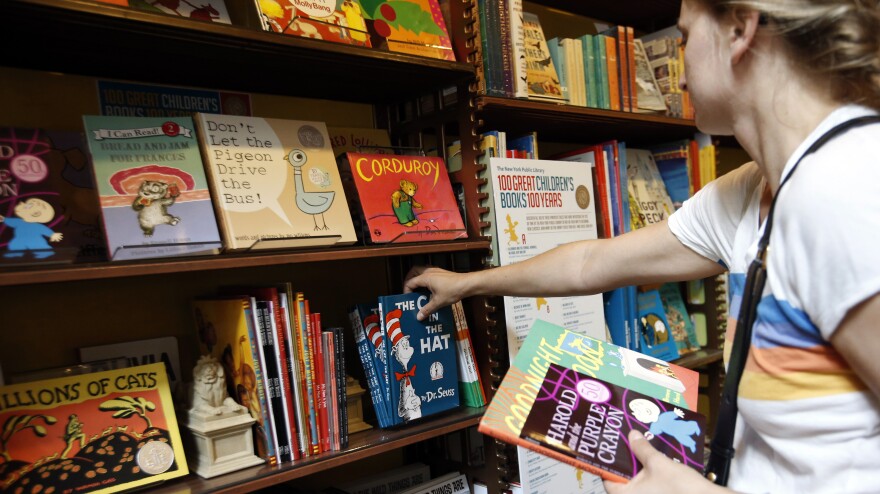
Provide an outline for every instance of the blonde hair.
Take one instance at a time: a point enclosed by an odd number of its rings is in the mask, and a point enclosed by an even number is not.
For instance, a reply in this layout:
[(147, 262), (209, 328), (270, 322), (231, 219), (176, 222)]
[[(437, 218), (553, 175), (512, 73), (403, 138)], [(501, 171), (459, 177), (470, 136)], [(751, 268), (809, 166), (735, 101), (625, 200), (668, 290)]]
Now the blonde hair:
[(718, 16), (740, 7), (760, 13), (761, 29), (771, 30), (786, 40), (796, 63), (806, 69), (811, 76), (825, 78), (830, 82), (834, 97), (840, 101), (880, 108), (880, 3), (876, 0), (696, 0), (710, 7)]

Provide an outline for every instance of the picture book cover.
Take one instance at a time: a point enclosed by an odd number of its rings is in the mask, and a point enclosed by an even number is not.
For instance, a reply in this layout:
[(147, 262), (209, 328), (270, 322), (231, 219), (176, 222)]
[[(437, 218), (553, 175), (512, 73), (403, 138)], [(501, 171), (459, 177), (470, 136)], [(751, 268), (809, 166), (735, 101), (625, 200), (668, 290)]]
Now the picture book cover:
[(523, 23), (525, 43), (526, 68), (528, 99), (548, 100), (564, 102), (565, 98), (556, 68), (553, 63), (544, 33), (538, 16), (529, 12), (523, 12)]
[(637, 296), (637, 304), (639, 321), (640, 352), (668, 361), (676, 359), (680, 356), (675, 339), (672, 334), (660, 293), (655, 289), (639, 292)]
[(525, 421), (537, 398), (539, 389), (551, 364), (555, 364), (663, 401), (672, 406), (696, 411), (699, 380), (699, 374), (695, 371), (600, 340), (585, 336), (539, 319), (535, 323), (509, 368), (478, 426), (480, 432), (506, 442), (527, 448), (532, 444), (521, 437)]
[(231, 24), (231, 20), (224, 1), (225, 0), (128, 0), (129, 6), (135, 9), (172, 15), (204, 21), (228, 24)]
[(0, 264), (58, 262), (92, 262), (106, 260), (106, 251), (97, 191), (95, 187), (84, 138), (81, 133), (6, 127), (0, 129)]
[(173, 397), (177, 396), (178, 386), (182, 380), (180, 362), (178, 341), (175, 336), (164, 336), (158, 338), (142, 339), (97, 346), (79, 347), (80, 361), (87, 362), (122, 357), (126, 359), (130, 366), (142, 365), (159, 362), (164, 363)]
[(127, 490), (186, 475), (188, 470), (164, 366), (157, 363), (147, 365), (5, 386), (0, 389), (3, 404), (0, 408), (0, 490), (7, 492), (92, 492), (107, 493)]
[(670, 328), (671, 335), (675, 341), (680, 356), (700, 350), (700, 346), (695, 327), (688, 311), (681, 292), (681, 287), (679, 283), (665, 283), (659, 288), (659, 292)]
[(686, 465), (699, 471), (703, 470), (703, 447), (705, 440), (706, 418), (700, 414), (566, 367), (551, 363), (548, 367), (534, 402), (524, 422), (520, 437), (534, 450), (556, 457), (563, 456), (569, 463), (611, 480), (623, 481), (630, 479), (640, 471), (641, 465), (629, 447), (628, 434), (633, 429), (641, 432), (654, 447), (675, 461)]
[(192, 119), (188, 117), (125, 117), (84, 115), (83, 119), (99, 196), (110, 260), (139, 259), (217, 253), (222, 247)]
[(372, 243), (438, 241), (465, 238), (467, 234), (443, 159), (439, 157), (353, 153), (347, 153), (342, 165), (351, 176), (358, 194), (357, 198), (369, 235), (365, 234)]
[(367, 47), (371, 47), (371, 40), (364, 9), (361, 0), (257, 0), (263, 30), (307, 38), (325, 40), (334, 42)]
[(417, 321), (416, 314), (429, 299), (427, 294), (413, 292), (406, 294), (391, 295), (379, 297), (380, 316), (384, 325), (384, 338), (390, 365), (389, 377), (391, 393), (390, 407), (393, 424), (407, 423), (420, 418), (459, 407), (458, 368), (455, 341), (456, 326), (451, 308), (447, 306), (435, 312), (423, 321)]
[(367, 21), (367, 28), (374, 37), (374, 46), (380, 46), (385, 42), (389, 51), (452, 61), (456, 60), (448, 30), (438, 0), (360, 0), (364, 16)]
[(323, 122), (317, 122), (199, 113), (196, 120), (215, 208), (226, 248), (231, 251), (305, 247), (320, 245), (341, 245), (354, 243), (357, 239), (326, 126)]
[(637, 229), (650, 224), (661, 222), (674, 212), (675, 208), (658, 169), (657, 165), (651, 152), (647, 150), (630, 148), (626, 152), (627, 165), (626, 169), (627, 173), (630, 208), (632, 212), (632, 229)]
[(192, 306), (200, 354), (214, 357), (223, 365), (224, 369), (227, 392), (238, 403), (248, 408), (251, 415), (256, 421), (253, 431), (254, 435), (255, 455), (275, 463), (276, 455), (267, 399), (267, 393), (263, 386), (263, 370), (259, 355), (259, 341), (254, 322), (253, 308), (248, 297), (230, 297), (223, 299), (200, 299), (192, 301)]

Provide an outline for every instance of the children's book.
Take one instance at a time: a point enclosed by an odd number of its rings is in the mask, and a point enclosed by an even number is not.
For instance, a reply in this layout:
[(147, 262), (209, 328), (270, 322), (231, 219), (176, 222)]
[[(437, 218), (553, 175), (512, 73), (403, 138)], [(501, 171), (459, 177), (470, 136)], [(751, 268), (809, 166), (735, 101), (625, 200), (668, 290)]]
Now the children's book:
[(671, 333), (670, 327), (659, 291), (655, 289), (639, 292), (637, 298), (638, 315), (640, 324), (639, 328), (640, 352), (668, 361), (677, 359), (680, 355), (674, 338)]
[(197, 113), (196, 120), (215, 208), (226, 248), (231, 251), (304, 247), (319, 245), (341, 245), (355, 243), (356, 236), (325, 123), (317, 122)]
[(260, 13), (261, 26), (264, 30), (307, 38), (323, 40), (353, 45), (371, 47), (371, 41), (367, 26), (367, 19), (361, 0), (255, 0)]
[(81, 133), (5, 127), (0, 129), (0, 263), (91, 262), (106, 260), (106, 249), (101, 222), (100, 206), (84, 139)]
[(267, 391), (263, 385), (263, 368), (259, 355), (260, 342), (255, 325), (254, 307), (249, 297), (231, 297), (220, 299), (201, 299), (192, 301), (192, 305), (200, 354), (214, 357), (224, 366), (227, 392), (238, 403), (248, 408), (251, 415), (256, 421), (253, 431), (254, 435), (255, 454), (274, 464), (277, 460), (269, 409)]
[(366, 152), (376, 154), (392, 154), (390, 135), (387, 130), (383, 129), (366, 128), (344, 127), (332, 127), (328, 126), (328, 130), (334, 155), (338, 157), (342, 154), (349, 152)]
[(651, 224), (661, 222), (667, 218), (675, 209), (651, 152), (643, 149), (628, 148), (626, 153), (627, 157), (627, 171), (629, 198), (631, 209), (634, 213), (632, 217), (633, 230)]
[(218, 253), (222, 246), (192, 119), (188, 117), (123, 117), (83, 115), (100, 202), (110, 260), (123, 260)]
[[(594, 442), (589, 451), (595, 452), (595, 446), (615, 454), (627, 448), (626, 431), (619, 430), (625, 420), (636, 426), (633, 412), (626, 407), (613, 413), (623, 413), (622, 422), (612, 422), (618, 427), (604, 426), (598, 415), (610, 423), (610, 390), (605, 401), (584, 392), (587, 397), (581, 395), (576, 383), (587, 378), (626, 388), (628, 396), (643, 395), (648, 402), (662, 411), (695, 410), (698, 392), (699, 374), (695, 371), (609, 343), (572, 332), (553, 324), (538, 319), (533, 326), (490, 403), (478, 427), (480, 433), (538, 452), (537, 444), (524, 436), (532, 429), (525, 427), (534, 409), (541, 409), (546, 379), (559, 383), (558, 393), (573, 380), (575, 394), (565, 393), (570, 398), (560, 415), (568, 420), (576, 407), (591, 397), (604, 412), (597, 411), (593, 422), (560, 421), (554, 430), (563, 434), (568, 445), (576, 434), (575, 445), (583, 441), (585, 447)], [(577, 467), (616, 480), (626, 480), (625, 472), (609, 472), (579, 461)], [(538, 451), (573, 466), (571, 457), (545, 448)], [(551, 364), (557, 365), (563, 372), (574, 371), (586, 377), (558, 378), (559, 370), (551, 370)], [(651, 442), (658, 447), (661, 442), (672, 442), (666, 433), (655, 435)], [(702, 458), (698, 451), (688, 449), (688, 458)], [(703, 440), (695, 434), (689, 434), (697, 448)], [(588, 382), (585, 391), (599, 387)], [(646, 431), (650, 425), (643, 422), (641, 426)], [(693, 467), (703, 468), (701, 462)], [(674, 422), (673, 416), (665, 419)], [(634, 465), (633, 475), (639, 466)]]
[(561, 83), (549, 51), (547, 41), (537, 15), (527, 12), (523, 12), (523, 24), (525, 44), (526, 70), (528, 95), (528, 99), (549, 100), (560, 102), (565, 100)]
[(231, 20), (224, 1), (225, 0), (128, 0), (129, 6), (136, 9), (167, 14), (199, 20), (227, 24), (231, 24)]
[(177, 337), (172, 336), (126, 341), (112, 344), (83, 347), (79, 348), (80, 361), (87, 362), (122, 357), (126, 359), (130, 366), (142, 365), (159, 362), (164, 363), (172, 393), (176, 395), (178, 386), (182, 379)]
[(461, 401), (464, 406), (480, 408), (487, 403), (482, 381), (476, 361), (475, 350), (462, 303), (459, 301), (451, 305), (456, 325), (456, 344), (458, 352), (459, 386), (461, 390)]
[(358, 353), (363, 367), (368, 388), (374, 408), (380, 427), (387, 427), (391, 424), (389, 408), (388, 377), (385, 364), (387, 360), (379, 317), (378, 304), (358, 304), (349, 310), (349, 316), (354, 336), (354, 341), (358, 349)]
[(373, 46), (387, 46), (388, 51), (404, 53), (444, 60), (455, 61), (455, 56), (446, 24), (438, 0), (360, 0), (363, 15), (373, 39)]
[(439, 157), (348, 153), (339, 163), (351, 177), (357, 191), (357, 199), (365, 228), (364, 237), (373, 243), (392, 243), (451, 240), (468, 236), (462, 218), (443, 159)]
[(186, 475), (188, 470), (164, 365), (158, 363), (146, 365), (0, 387), (3, 406), (0, 412), (0, 454), (5, 459), (0, 465), (0, 488), (5, 492), (86, 492), (107, 493), (127, 490)]
[(526, 441), (526, 447), (550, 455), (611, 480), (626, 480), (637, 474), (641, 467), (629, 446), (628, 435), (631, 430), (642, 431), (654, 447), (674, 460), (702, 472), (703, 465), (703, 449), (706, 421), (703, 415), (569, 368), (551, 362), (542, 381), (533, 405), (524, 422), (520, 437)]
[(391, 396), (390, 405), (392, 425), (402, 424), (458, 407), (460, 402), (459, 376), (455, 340), (456, 327), (451, 307), (447, 306), (430, 315), (423, 321), (417, 321), (416, 314), (429, 299), (427, 294), (414, 292), (406, 294), (379, 296), (379, 309), (390, 368), (389, 377)]
[(683, 356), (689, 353), (699, 350), (700, 346), (693, 321), (692, 321), (681, 293), (681, 287), (679, 283), (665, 283), (659, 288), (659, 292), (670, 328), (671, 334), (676, 343), (679, 354)]

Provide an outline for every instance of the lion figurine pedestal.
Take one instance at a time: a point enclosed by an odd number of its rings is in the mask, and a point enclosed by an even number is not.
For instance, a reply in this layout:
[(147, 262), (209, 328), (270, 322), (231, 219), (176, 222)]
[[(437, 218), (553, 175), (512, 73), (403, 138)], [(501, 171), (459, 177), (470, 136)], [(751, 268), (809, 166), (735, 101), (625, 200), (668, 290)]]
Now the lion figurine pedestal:
[(214, 357), (201, 357), (194, 370), (193, 404), (188, 412), (186, 425), (190, 432), (193, 447), (189, 449), (189, 457), (190, 468), (201, 477), (208, 478), (264, 463), (263, 459), (255, 455), (252, 429), (255, 419), (250, 416), (247, 408), (240, 405), (227, 395), (225, 389), (224, 370)]

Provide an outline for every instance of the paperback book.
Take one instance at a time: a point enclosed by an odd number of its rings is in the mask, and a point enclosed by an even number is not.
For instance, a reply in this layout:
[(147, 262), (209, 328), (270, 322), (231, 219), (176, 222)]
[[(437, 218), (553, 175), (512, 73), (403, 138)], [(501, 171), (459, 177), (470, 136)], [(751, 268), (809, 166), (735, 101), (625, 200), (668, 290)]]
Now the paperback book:
[(315, 122), (199, 113), (195, 116), (214, 204), (226, 249), (232, 251), (306, 247), (321, 245), (341, 245), (355, 243), (356, 236), (325, 123)]
[(0, 263), (94, 262), (106, 260), (106, 249), (100, 218), (100, 209), (84, 138), (80, 133), (6, 127), (0, 129)]
[(0, 396), (4, 405), (0, 411), (0, 426), (3, 430), (0, 452), (5, 460), (0, 465), (0, 490), (7, 492), (39, 491), (107, 493), (133, 489), (188, 474), (188, 470), (164, 365), (157, 363), (148, 365), (11, 385), (0, 388)]
[(444, 161), (438, 157), (355, 153), (348, 152), (340, 161), (340, 166), (355, 185), (358, 208), (363, 219), (364, 237), (373, 243), (394, 243), (451, 240), (468, 236), (462, 218), (449, 178)]
[(83, 115), (98, 192), (110, 260), (123, 260), (218, 253), (222, 246), (192, 119), (188, 117), (123, 117)]
[[(560, 453), (548, 454), (546, 448), (539, 450), (535, 442), (523, 438), (527, 419), (538, 401), (540, 392), (552, 364), (581, 373), (587, 377), (625, 388), (631, 393), (643, 394), (662, 410), (696, 410), (699, 379), (699, 373), (653, 357), (570, 331), (539, 319), (534, 325), (515, 358), (480, 422), (478, 429), (482, 433), (536, 452), (607, 478), (625, 480), (627, 476), (591, 467), (583, 462), (576, 464), (567, 456)], [(627, 447), (625, 433), (610, 428), (601, 429), (597, 437), (602, 441), (611, 441), (605, 446), (614, 450)], [(594, 428), (580, 427), (578, 436), (594, 432)], [(697, 445), (703, 440), (691, 435)], [(695, 451), (693, 458), (702, 458)], [(635, 464), (633, 474), (639, 468)], [(562, 429), (568, 430), (567, 423)]]
[(430, 315), (423, 321), (418, 321), (415, 316), (428, 300), (428, 296), (422, 293), (413, 292), (406, 294), (379, 296), (379, 309), (388, 360), (387, 364), (391, 399), (390, 404), (391, 426), (407, 422), (459, 407), (460, 397), (457, 352), (455, 341), (456, 327), (451, 308), (447, 306)]

